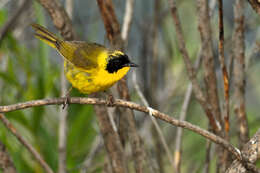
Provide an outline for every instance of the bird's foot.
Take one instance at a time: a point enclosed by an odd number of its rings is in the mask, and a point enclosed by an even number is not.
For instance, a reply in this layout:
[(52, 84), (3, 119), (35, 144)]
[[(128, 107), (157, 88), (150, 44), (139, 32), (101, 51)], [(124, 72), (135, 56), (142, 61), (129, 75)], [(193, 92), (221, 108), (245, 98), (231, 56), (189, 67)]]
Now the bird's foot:
[(111, 107), (115, 106), (115, 100), (112, 94), (109, 94), (106, 100), (106, 105), (109, 107)]
[(62, 109), (64, 110), (69, 104), (70, 97), (70, 93), (72, 89), (72, 86), (67, 92), (65, 96), (65, 100), (62, 104)]

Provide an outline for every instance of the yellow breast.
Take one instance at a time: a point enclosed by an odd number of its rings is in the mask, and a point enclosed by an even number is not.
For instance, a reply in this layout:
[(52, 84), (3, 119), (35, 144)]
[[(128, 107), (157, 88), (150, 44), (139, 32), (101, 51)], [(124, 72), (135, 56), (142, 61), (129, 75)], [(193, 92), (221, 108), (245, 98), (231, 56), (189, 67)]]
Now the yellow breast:
[(119, 80), (123, 78), (127, 73), (129, 71), (130, 67), (124, 67), (116, 72), (114, 73), (110, 73), (104, 69), (106, 69), (106, 63), (107, 63), (106, 59), (108, 56), (107, 52), (102, 52), (97, 58), (98, 63), (98, 67), (87, 70), (75, 67), (68, 62), (64, 61), (65, 73), (67, 78), (74, 88), (77, 88), (80, 92), (85, 94), (89, 94), (101, 91), (105, 91), (109, 88)]

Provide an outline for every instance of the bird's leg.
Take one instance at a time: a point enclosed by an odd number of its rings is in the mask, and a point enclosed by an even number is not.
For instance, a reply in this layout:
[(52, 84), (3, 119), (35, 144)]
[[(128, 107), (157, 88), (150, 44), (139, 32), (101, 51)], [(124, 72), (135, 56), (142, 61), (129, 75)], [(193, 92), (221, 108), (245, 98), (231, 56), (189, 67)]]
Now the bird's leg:
[(106, 92), (107, 94), (106, 101), (106, 105), (109, 107), (113, 107), (115, 104), (115, 100), (111, 92)]
[(70, 91), (71, 93), (72, 87), (70, 87), (70, 88), (67, 92), (65, 96), (65, 100), (63, 104), (61, 105), (63, 105), (62, 108), (62, 109), (66, 109), (64, 108), (69, 105)]

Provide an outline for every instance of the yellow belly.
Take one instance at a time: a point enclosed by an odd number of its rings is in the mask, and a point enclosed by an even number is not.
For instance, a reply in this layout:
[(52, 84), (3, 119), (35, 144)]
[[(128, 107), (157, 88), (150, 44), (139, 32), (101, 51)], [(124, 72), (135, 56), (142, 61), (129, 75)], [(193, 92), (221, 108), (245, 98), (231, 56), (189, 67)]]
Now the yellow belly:
[(131, 67), (125, 67), (119, 70), (115, 73), (109, 73), (103, 68), (97, 68), (90, 70), (87, 71), (76, 68), (68, 63), (64, 62), (65, 69), (65, 73), (66, 77), (73, 87), (77, 89), (82, 93), (87, 94), (96, 93), (94, 92), (104, 91), (111, 87), (115, 83), (126, 75), (130, 68)]

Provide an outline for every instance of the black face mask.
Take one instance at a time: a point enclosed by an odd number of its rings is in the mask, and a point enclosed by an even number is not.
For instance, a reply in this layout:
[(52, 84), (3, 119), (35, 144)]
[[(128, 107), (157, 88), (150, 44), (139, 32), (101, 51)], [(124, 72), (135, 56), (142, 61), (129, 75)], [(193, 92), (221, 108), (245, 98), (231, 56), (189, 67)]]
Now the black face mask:
[(114, 73), (118, 71), (118, 70), (123, 68), (124, 67), (137, 67), (139, 66), (134, 63), (130, 62), (130, 61), (127, 55), (123, 54), (117, 54), (119, 55), (114, 56), (116, 55), (110, 55), (106, 68), (106, 70), (110, 73)]

